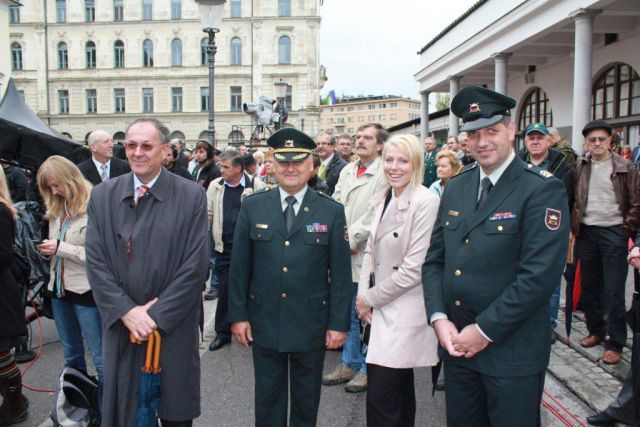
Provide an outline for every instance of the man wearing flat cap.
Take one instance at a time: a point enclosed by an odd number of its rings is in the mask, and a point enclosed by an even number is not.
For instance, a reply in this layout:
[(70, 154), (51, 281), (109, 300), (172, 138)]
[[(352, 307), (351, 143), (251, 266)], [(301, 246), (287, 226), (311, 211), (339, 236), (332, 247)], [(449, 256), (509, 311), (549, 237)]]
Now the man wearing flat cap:
[(349, 241), (343, 206), (332, 199), (308, 188), (307, 182), (313, 170), (311, 154), (316, 144), (306, 134), (292, 128), (283, 128), (274, 133), (266, 142), (272, 147), (278, 186), (246, 197), (241, 206), (233, 244), (229, 283), (229, 318), (234, 338), (245, 347), (252, 346), (255, 380), (255, 414), (257, 426), (287, 426), (288, 389), (292, 390), (289, 426), (315, 426), (319, 403), (325, 350), (341, 347), (348, 331), (351, 296), (351, 274)]
[(576, 168), (576, 195), (572, 218), (572, 232), (576, 238), (576, 246), (581, 265), (582, 293), (581, 303), (584, 310), (589, 334), (579, 342), (584, 347), (592, 347), (604, 341), (603, 363), (618, 364), (627, 336), (625, 313), (625, 286), (628, 269), (626, 261), (628, 237), (634, 238), (640, 222), (640, 178), (636, 169), (631, 162), (611, 151), (611, 127), (605, 120), (592, 120), (582, 130), (590, 154), (589, 158), (579, 158)]
[(451, 102), (451, 111), (465, 122), (460, 130), (467, 132), (470, 151), (477, 163), (467, 166), (447, 183), (423, 268), (426, 310), (440, 342), (446, 380), (447, 426), (540, 426), (540, 405), (550, 350), (549, 317), (549, 299), (561, 276), (565, 263), (569, 233), (567, 196), (563, 184), (549, 173), (534, 166), (530, 167), (514, 154), (515, 125), (509, 111), (516, 106), (514, 100), (491, 90), (473, 86), (462, 89)]

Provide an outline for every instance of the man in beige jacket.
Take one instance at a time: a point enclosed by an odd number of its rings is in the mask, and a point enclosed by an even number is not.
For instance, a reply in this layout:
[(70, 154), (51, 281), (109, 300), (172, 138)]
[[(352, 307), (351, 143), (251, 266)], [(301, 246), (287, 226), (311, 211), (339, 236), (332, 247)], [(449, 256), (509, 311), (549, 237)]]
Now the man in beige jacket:
[(349, 164), (342, 169), (332, 197), (344, 205), (351, 251), (353, 291), (351, 309), (351, 326), (343, 348), (342, 361), (332, 372), (323, 377), (323, 385), (334, 385), (346, 383), (345, 390), (354, 393), (365, 391), (367, 386), (366, 364), (361, 351), (360, 336), (360, 324), (354, 309), (364, 252), (371, 230), (374, 208), (370, 202), (373, 196), (383, 185), (383, 169), (380, 155), (388, 133), (379, 123), (366, 123), (359, 127), (356, 134), (355, 153), (360, 159)]

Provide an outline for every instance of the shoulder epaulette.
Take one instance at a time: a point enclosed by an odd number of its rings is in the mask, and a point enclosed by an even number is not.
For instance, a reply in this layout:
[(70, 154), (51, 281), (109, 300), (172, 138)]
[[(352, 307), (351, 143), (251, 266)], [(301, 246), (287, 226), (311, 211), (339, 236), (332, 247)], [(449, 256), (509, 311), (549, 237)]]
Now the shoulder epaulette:
[(552, 173), (542, 169), (530, 163), (525, 163), (525, 170), (529, 171), (535, 175), (540, 177), (546, 179), (550, 178), (554, 176)]
[(252, 197), (256, 195), (263, 194), (265, 194), (271, 189), (266, 187), (255, 191), (250, 194), (249, 194), (244, 198)]
[(335, 199), (328, 195), (324, 193), (317, 191), (315, 192), (320, 196), (332, 201), (333, 202), (337, 204), (341, 205), (341, 203), (335, 200)]
[(463, 167), (458, 174), (455, 175), (450, 178), (451, 179), (458, 177), (465, 173), (475, 169), (478, 165), (477, 161)]

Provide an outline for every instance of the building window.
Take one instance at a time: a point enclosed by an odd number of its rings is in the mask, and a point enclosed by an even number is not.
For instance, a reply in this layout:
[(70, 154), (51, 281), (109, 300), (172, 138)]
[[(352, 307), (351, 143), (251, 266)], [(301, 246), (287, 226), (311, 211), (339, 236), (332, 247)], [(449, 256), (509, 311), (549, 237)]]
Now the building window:
[(231, 65), (242, 65), (242, 43), (239, 37), (232, 38), (230, 43), (231, 51)]
[(553, 115), (548, 97), (545, 91), (538, 87), (532, 89), (521, 104), (522, 105), (518, 124), (520, 130), (524, 130), (530, 123), (543, 123), (547, 126), (553, 126)]
[(113, 4), (114, 10), (114, 21), (119, 22), (123, 21), (123, 14), (124, 16), (123, 9), (123, 0), (114, 0)]
[(180, 112), (182, 111), (183, 101), (182, 88), (180, 87), (174, 87), (172, 88), (171, 89), (171, 94), (172, 112)]
[(207, 52), (208, 38), (206, 37), (201, 39), (201, 65), (208, 65)]
[(153, 44), (151, 40), (147, 39), (143, 41), (143, 67), (153, 67)]
[(200, 90), (200, 101), (201, 111), (204, 112), (209, 111), (209, 88), (207, 87), (201, 87)]
[(13, 42), (11, 45), (11, 52), (12, 70), (23, 70), (22, 52), (22, 48), (19, 42)]
[(230, 111), (242, 111), (242, 86), (231, 86), (230, 91)]
[(228, 138), (229, 142), (237, 143), (241, 143), (244, 141), (244, 137), (243, 133), (239, 130), (233, 130), (233, 131), (229, 133)]
[(87, 114), (92, 114), (97, 113), (97, 90), (95, 89), (87, 89), (86, 92)]
[(278, 64), (291, 64), (291, 39), (287, 36), (280, 36), (278, 43)]
[(237, 18), (241, 17), (241, 0), (231, 0), (231, 18)]
[(611, 119), (639, 114), (640, 112), (640, 78), (637, 72), (629, 65), (620, 63), (612, 66), (603, 72), (594, 86), (592, 94), (592, 117), (595, 119)]
[(289, 0), (278, 0), (278, 15), (281, 16), (291, 16), (291, 1)]
[(87, 42), (85, 46), (86, 58), (86, 68), (96, 68), (96, 47), (94, 42), (90, 41), (88, 42)]
[(182, 4), (181, 0), (171, 0), (171, 19), (176, 20), (182, 19), (181, 18), (181, 6)]
[(94, 0), (85, 0), (85, 21), (88, 22), (94, 22), (95, 20), (95, 5)]
[(116, 40), (114, 43), (114, 68), (124, 68), (125, 64), (125, 54), (124, 43), (120, 40)]
[(125, 106), (125, 89), (123, 88), (117, 88), (119, 89), (114, 89), (114, 111), (117, 113), (123, 113), (126, 111)]
[(292, 110), (292, 85), (287, 85), (286, 95), (285, 100), (285, 108), (288, 110)]
[(66, 0), (56, 0), (56, 19), (57, 23), (65, 23), (66, 21)]
[(9, 8), (10, 20), (10, 24), (19, 24), (20, 22), (20, 7), (22, 6), (14, 5), (10, 5)]
[(152, 4), (152, 0), (143, 0), (142, 8), (143, 6), (142, 12), (143, 20), (152, 20), (152, 12), (153, 8)]
[(67, 90), (59, 90), (58, 92), (59, 108), (59, 113), (62, 114), (68, 114), (69, 112), (69, 91)]
[(153, 113), (154, 107), (154, 103), (153, 88), (143, 88), (142, 91), (143, 109), (143, 113)]
[(59, 42), (57, 46), (58, 64), (58, 69), (65, 70), (63, 69), (68, 69), (68, 51), (67, 44), (63, 42)]
[(171, 47), (171, 65), (174, 66), (182, 66), (182, 44), (181, 40), (176, 38), (172, 40)]

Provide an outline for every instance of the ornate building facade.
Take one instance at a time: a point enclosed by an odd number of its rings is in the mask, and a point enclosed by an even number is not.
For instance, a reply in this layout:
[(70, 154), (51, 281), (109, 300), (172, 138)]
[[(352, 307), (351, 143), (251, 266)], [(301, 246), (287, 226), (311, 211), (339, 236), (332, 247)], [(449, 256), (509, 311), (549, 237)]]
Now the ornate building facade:
[[(139, 116), (154, 116), (171, 128), (174, 137), (180, 137), (190, 143), (207, 137), (209, 98), (206, 50), (207, 36), (202, 30), (197, 4), (194, 0), (21, 0), (21, 6), (11, 4), (9, 14), (11, 66), (14, 80), (28, 105), (56, 130), (70, 133), (74, 140), (84, 141), (88, 133), (98, 128), (111, 132), (116, 140), (123, 138), (126, 125)], [(288, 84), (286, 103), (289, 125), (298, 126), (302, 118), (310, 134), (316, 131), (320, 119), (319, 91), (323, 82), (319, 60), (319, 35), (320, 29), (319, 0), (229, 0), (226, 5), (224, 18), (216, 40), (214, 103), (216, 139), (223, 147), (228, 141), (247, 142), (252, 132), (251, 117), (242, 112), (242, 104), (256, 101), (261, 96), (275, 97), (274, 83), (282, 80)]]

